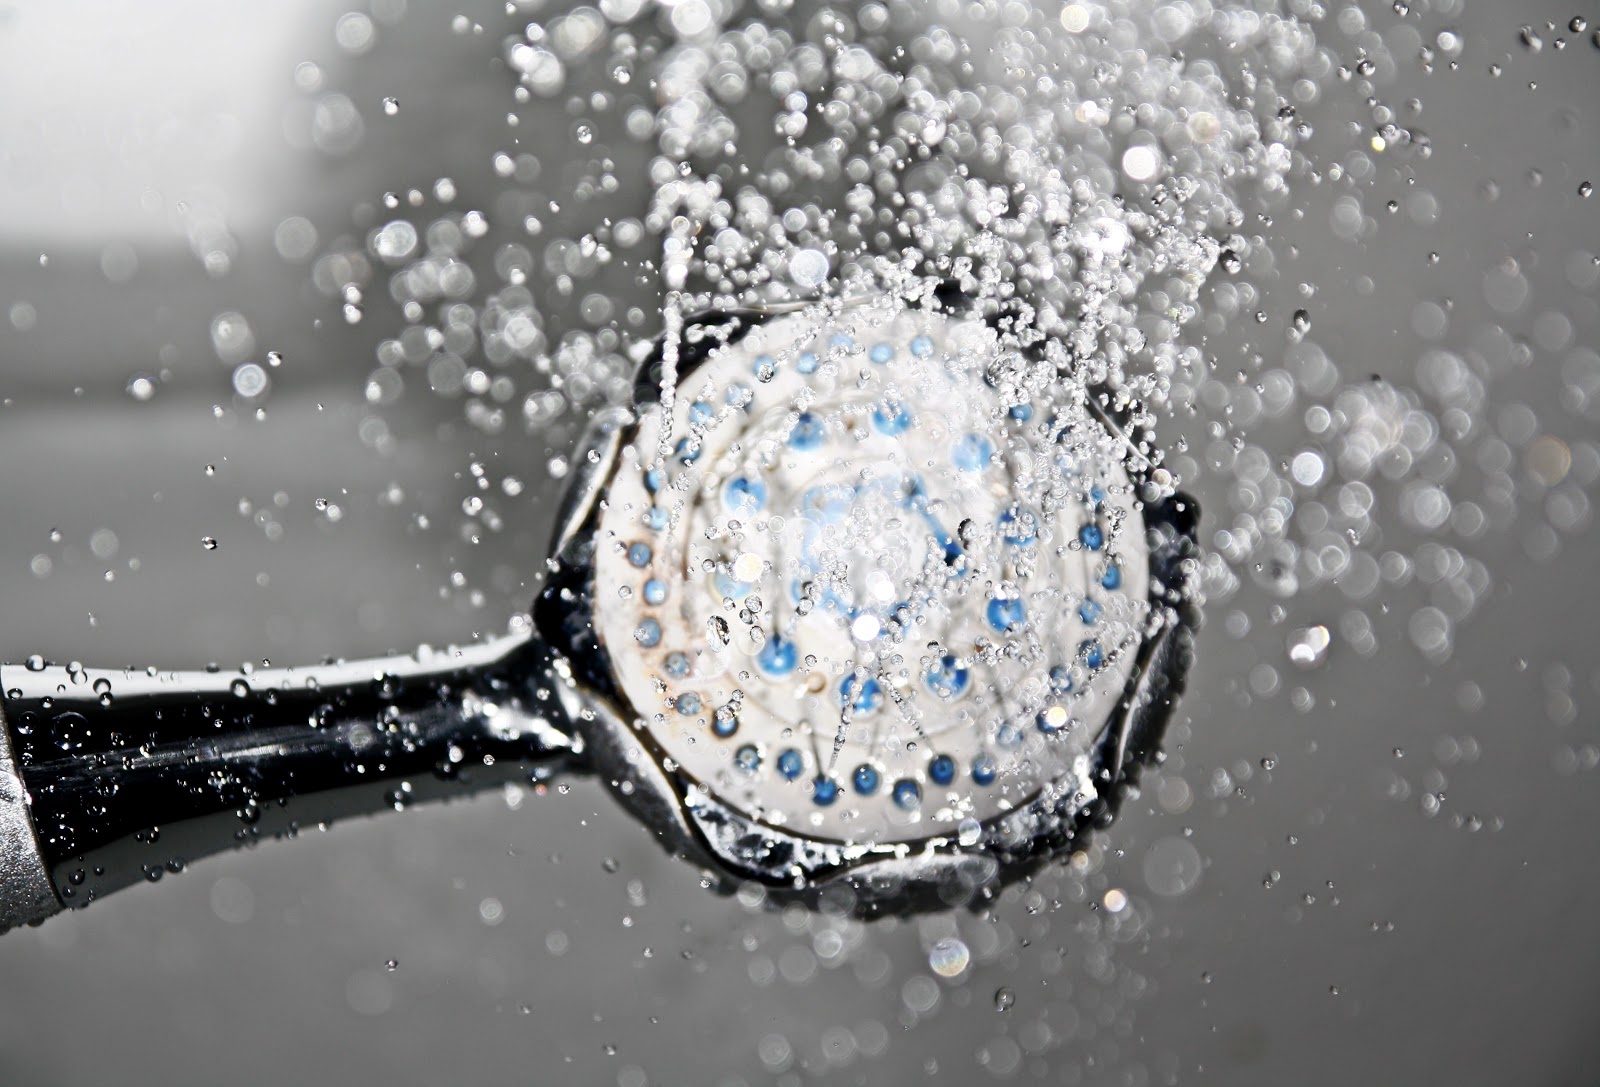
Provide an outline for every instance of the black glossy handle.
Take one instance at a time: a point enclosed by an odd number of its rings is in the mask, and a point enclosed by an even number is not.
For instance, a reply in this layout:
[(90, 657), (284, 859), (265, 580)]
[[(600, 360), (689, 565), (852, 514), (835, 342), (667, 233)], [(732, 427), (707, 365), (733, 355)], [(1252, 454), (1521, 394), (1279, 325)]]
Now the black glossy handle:
[(465, 785), (480, 787), (551, 768), (577, 753), (550, 682), (547, 653), (536, 641), (514, 639), (466, 650), (298, 669), (235, 672), (90, 671), (78, 666), (10, 665), (0, 669), (7, 723), (45, 863), (62, 903), (73, 908), (131, 882), (156, 879), (202, 855), (346, 815), (406, 805)]

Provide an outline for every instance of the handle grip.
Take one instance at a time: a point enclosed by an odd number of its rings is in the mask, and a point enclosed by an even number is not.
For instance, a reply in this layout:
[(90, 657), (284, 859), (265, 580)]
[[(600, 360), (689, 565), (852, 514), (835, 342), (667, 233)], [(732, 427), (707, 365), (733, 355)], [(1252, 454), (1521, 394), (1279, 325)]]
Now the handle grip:
[(548, 652), (531, 638), (513, 638), (443, 653), (247, 673), (103, 671), (37, 664), (0, 668), (9, 759), (0, 774), (0, 926), (37, 920), (61, 907), (81, 907), (112, 890), (178, 870), (197, 857), (345, 815), (394, 808), (468, 787), (479, 788), (567, 760), (579, 748), (548, 682)]

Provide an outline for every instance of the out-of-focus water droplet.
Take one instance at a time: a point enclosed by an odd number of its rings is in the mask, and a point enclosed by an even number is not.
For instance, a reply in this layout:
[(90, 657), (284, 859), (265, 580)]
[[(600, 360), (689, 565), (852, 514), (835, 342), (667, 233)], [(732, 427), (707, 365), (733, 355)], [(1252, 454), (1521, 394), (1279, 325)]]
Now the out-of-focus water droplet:
[(110, 529), (102, 528), (97, 530), (90, 536), (90, 549), (96, 558), (104, 560), (109, 560), (115, 556), (120, 545), (117, 535)]
[[(371, 249), (381, 259), (390, 264), (397, 264), (409, 258), (415, 250), (419, 241), (417, 229), (411, 222), (402, 219), (391, 221), (375, 231), (370, 240)], [(359, 303), (359, 297), (347, 297), (346, 302)]]
[(248, 362), (236, 367), (232, 377), (232, 384), (238, 395), (247, 399), (253, 399), (264, 395), (270, 387), (270, 380), (264, 368), (254, 362)]
[(376, 26), (371, 17), (362, 12), (352, 11), (340, 15), (335, 23), (334, 35), (336, 43), (342, 51), (351, 56), (358, 56), (367, 53), (373, 46), (376, 34)]
[(821, 286), (828, 278), (830, 265), (827, 256), (820, 249), (802, 249), (792, 255), (789, 261), (789, 269), (790, 277), (797, 286), (808, 289), (814, 289)]
[(1146, 882), (1153, 892), (1164, 897), (1178, 897), (1188, 894), (1196, 885), (1202, 874), (1203, 862), (1198, 850), (1189, 840), (1177, 837), (1167, 837), (1154, 842), (1145, 855), (1142, 867)]
[(970, 963), (970, 950), (962, 940), (956, 937), (944, 937), (936, 942), (929, 953), (929, 964), (931, 969), (941, 977), (950, 978), (958, 977), (966, 971)]
[(1149, 145), (1141, 144), (1129, 148), (1122, 157), (1122, 168), (1124, 173), (1130, 180), (1140, 183), (1147, 183), (1154, 180), (1160, 174), (1162, 167), (1162, 159), (1157, 149)]
[(1327, 627), (1322, 625), (1315, 625), (1293, 630), (1288, 638), (1288, 652), (1291, 662), (1304, 669), (1316, 668), (1324, 661), (1331, 643), (1331, 637)]

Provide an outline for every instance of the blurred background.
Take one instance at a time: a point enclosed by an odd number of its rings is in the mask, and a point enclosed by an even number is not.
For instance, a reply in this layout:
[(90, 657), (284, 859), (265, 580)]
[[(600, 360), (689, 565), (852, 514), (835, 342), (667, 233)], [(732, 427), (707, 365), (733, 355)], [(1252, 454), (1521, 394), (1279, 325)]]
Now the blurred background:
[[(1354, 68), (1375, 55), (1382, 96), (1426, 135), (1431, 155), (1356, 167), (1365, 103), (1337, 73), (1305, 118), (1315, 128), (1286, 211), (1256, 225), (1277, 259), (1251, 268), (1255, 304), (1204, 325), (1215, 358), (1305, 350), (1286, 330), (1301, 320), (1342, 381), (1414, 382), (1430, 349), (1465, 357), (1489, 389), (1483, 411), (1506, 461), (1476, 468), (1515, 489), (1481, 527), (1458, 525), (1471, 603), (1441, 646), (1419, 610), (1425, 577), (1386, 577), (1355, 626), (1338, 590), (1295, 592), (1252, 572), (1208, 617), (1166, 762), (1087, 855), (1087, 868), (1011, 888), (991, 910), (869, 923), (714, 895), (586, 778), (540, 796), (519, 788), (360, 821), (192, 865), (189, 871), (0, 941), (0, 1081), (8, 1084), (909, 1082), (1578, 1084), (1599, 1077), (1600, 949), (1593, 839), (1600, 820), (1600, 678), (1590, 494), (1600, 470), (1595, 414), (1600, 161), (1600, 12), (1591, 2), (1385, 2), (1317, 9), (1319, 41)], [(584, 118), (603, 58), (568, 68), (566, 91), (518, 102), (505, 41), (565, 4), (443, 6), (411, 0), (124, 4), (67, 0), (49, 5), (0, 4), (0, 458), (8, 465), (0, 530), (0, 657), (179, 667), (367, 655), (499, 634), (533, 594), (585, 391), (557, 404), (464, 365), (395, 384), (379, 361), (405, 352), (403, 303), (378, 274), (386, 222), (454, 217), (459, 254), (434, 294), (478, 304), (525, 281), (550, 317), (536, 337), (587, 324), (593, 335), (542, 345), (550, 355), (610, 350), (605, 324), (648, 326), (656, 295), (620, 271), (573, 292), (560, 282), (589, 222), (645, 217), (647, 146), (592, 147)], [(1255, 439), (1285, 466), (1316, 441), (1294, 420)], [(1416, 509), (1386, 525), (1390, 546), (1410, 554), (1424, 536)], [(1354, 214), (1329, 176), (1372, 168)], [(1333, 639), (1304, 672), (1291, 654), (1320, 625)], [(1208, 512), (1227, 507), (1226, 473), (1196, 480)], [(583, 189), (600, 155), (616, 189)], [(585, 311), (605, 285), (614, 309)], [(654, 108), (647, 83), (623, 92)]]

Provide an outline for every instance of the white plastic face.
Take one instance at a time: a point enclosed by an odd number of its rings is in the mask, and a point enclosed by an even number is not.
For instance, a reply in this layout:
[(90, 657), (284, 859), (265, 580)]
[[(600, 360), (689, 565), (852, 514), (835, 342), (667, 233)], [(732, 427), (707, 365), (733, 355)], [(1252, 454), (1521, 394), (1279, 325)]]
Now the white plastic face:
[(681, 382), (669, 408), (645, 411), (607, 492), (596, 533), (594, 621), (622, 694), (675, 767), (756, 821), (818, 839), (885, 844), (976, 832), (978, 824), (1032, 800), (1044, 784), (1074, 772), (1105, 726), (1131, 674), (1149, 614), (1147, 533), (1120, 457), (1125, 448), (1081, 406), (1008, 406), (984, 377), (1002, 352), (996, 333), (982, 322), (911, 309), (887, 299), (830, 316), (803, 314), (775, 318), (716, 351)]

